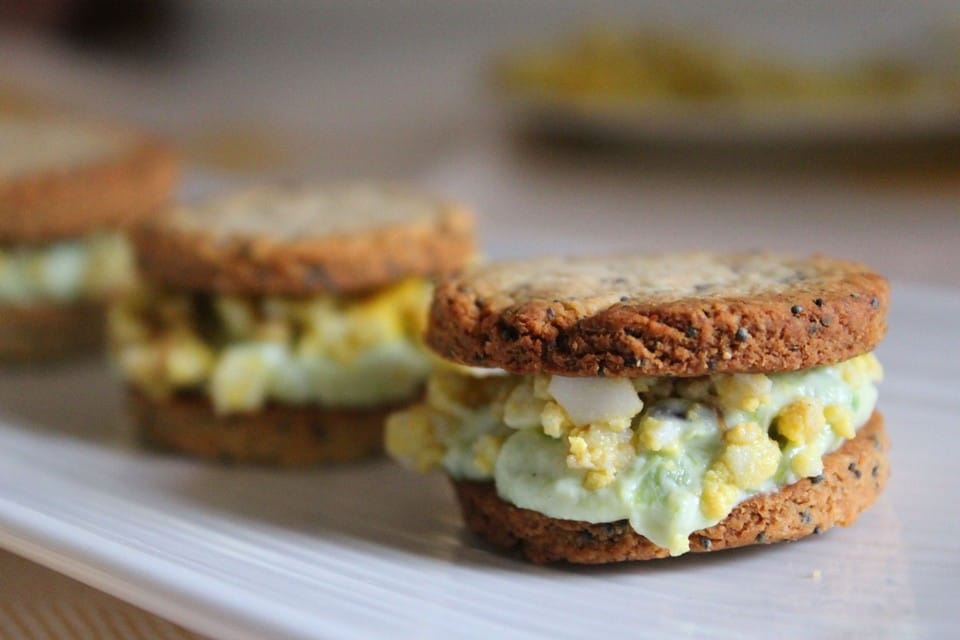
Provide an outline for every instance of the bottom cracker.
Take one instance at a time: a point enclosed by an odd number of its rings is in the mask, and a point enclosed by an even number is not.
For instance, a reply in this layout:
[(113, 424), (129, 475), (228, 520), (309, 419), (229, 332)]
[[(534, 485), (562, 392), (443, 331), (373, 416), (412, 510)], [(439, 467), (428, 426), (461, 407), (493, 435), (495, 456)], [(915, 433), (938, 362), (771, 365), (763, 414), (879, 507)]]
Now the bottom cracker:
[[(821, 476), (801, 480), (775, 493), (756, 496), (738, 505), (727, 518), (716, 525), (693, 533), (689, 538), (691, 552), (706, 552), (751, 545), (788, 541), (823, 532), (836, 525), (848, 526), (878, 497), (890, 475), (886, 454), (889, 444), (880, 414), (875, 412), (867, 424), (859, 430), (857, 436), (824, 458), (824, 470)], [(494, 544), (508, 548), (518, 548), (528, 560), (540, 564), (559, 561), (587, 564), (595, 564), (668, 557), (670, 553), (634, 531), (626, 520), (610, 523), (593, 523), (552, 518), (534, 511), (517, 507), (499, 498), (493, 483), (453, 480), (466, 526), (476, 534)]]
[(100, 302), (82, 302), (64, 305), (44, 304), (22, 307), (0, 306), (0, 361), (24, 363), (46, 361), (94, 351), (104, 344), (105, 307)]
[(148, 446), (162, 450), (222, 461), (292, 467), (324, 462), (346, 461), (378, 454), (382, 451), (383, 424), (387, 415), (399, 407), (394, 405), (360, 409), (334, 408), (311, 405), (298, 407), (271, 405), (255, 412), (223, 415), (216, 414), (208, 399), (200, 395), (183, 395), (163, 400), (155, 400), (132, 388), (128, 393), (133, 416), (142, 442)]

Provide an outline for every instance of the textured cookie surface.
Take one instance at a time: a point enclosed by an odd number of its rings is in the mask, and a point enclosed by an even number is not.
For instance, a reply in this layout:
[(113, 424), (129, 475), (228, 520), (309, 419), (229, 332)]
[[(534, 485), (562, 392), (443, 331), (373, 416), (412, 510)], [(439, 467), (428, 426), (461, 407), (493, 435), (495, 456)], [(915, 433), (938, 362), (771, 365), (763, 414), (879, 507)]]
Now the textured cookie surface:
[(128, 394), (134, 420), (141, 439), (145, 444), (159, 449), (217, 461), (247, 463), (281, 466), (302, 466), (322, 462), (353, 460), (382, 452), (383, 421), (396, 405), (367, 409), (345, 409), (310, 406), (291, 406), (271, 405), (252, 413), (219, 415), (214, 412), (209, 401), (198, 395), (184, 395), (165, 400), (156, 400), (130, 389)]
[(59, 118), (0, 118), (0, 214), (0, 243), (38, 243), (85, 234), (95, 230), (122, 226), (155, 212), (168, 201), (176, 178), (176, 166), (172, 153), (156, 140), (133, 132)]
[(168, 287), (236, 293), (307, 294), (327, 292), (351, 293), (373, 289), (409, 276), (425, 276), (461, 268), (473, 254), (473, 218), (464, 208), (394, 186), (369, 184), (346, 184), (323, 186), (296, 185), (259, 188), (214, 199), (198, 205), (181, 207), (138, 228), (134, 235), (140, 265), (147, 279)]
[(52, 360), (76, 354), (89, 352), (101, 347), (104, 341), (105, 310), (103, 304), (95, 302), (85, 302), (68, 305), (40, 304), (26, 307), (0, 306), (0, 360), (8, 362), (35, 362)]
[[(889, 445), (880, 415), (875, 412), (869, 423), (860, 430), (855, 438), (824, 458), (824, 472), (816, 478), (802, 480), (775, 493), (756, 496), (738, 505), (727, 518), (715, 526), (690, 534), (691, 552), (707, 552), (750, 545), (789, 541), (820, 533), (836, 525), (847, 526), (853, 523), (859, 514), (873, 503), (885, 485), (890, 473), (886, 453)], [(454, 481), (454, 485), (467, 527), (481, 537), (499, 546), (519, 549), (531, 562), (542, 563), (559, 561), (593, 564), (668, 557), (669, 553), (633, 530), (627, 521), (599, 524), (551, 518), (533, 511), (516, 507), (500, 499), (493, 484), (489, 482)]]
[(80, 124), (72, 121), (59, 119), (0, 118), (0, 146), (5, 152), (0, 158), (0, 177), (7, 179), (39, 172), (66, 170), (91, 163), (95, 164), (122, 152), (127, 142), (119, 132)]
[(574, 376), (704, 375), (715, 372), (766, 372), (785, 371), (838, 362), (871, 350), (885, 334), (889, 291), (887, 282), (864, 265), (817, 256), (803, 259), (764, 253), (731, 254), (690, 253), (596, 258), (552, 258), (487, 265), (438, 283), (426, 341), (442, 356), (468, 365), (502, 368), (520, 375), (541, 372)]

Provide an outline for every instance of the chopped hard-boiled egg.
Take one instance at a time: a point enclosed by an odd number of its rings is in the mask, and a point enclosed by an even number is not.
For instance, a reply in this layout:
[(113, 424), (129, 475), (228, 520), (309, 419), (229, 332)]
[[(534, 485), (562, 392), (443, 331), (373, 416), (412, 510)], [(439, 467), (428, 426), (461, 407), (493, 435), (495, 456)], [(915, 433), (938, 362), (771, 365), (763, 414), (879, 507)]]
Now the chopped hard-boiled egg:
[(802, 397), (783, 408), (776, 417), (775, 428), (777, 432), (791, 442), (801, 444), (815, 439), (826, 424), (823, 407), (816, 398)]
[(625, 419), (630, 420), (641, 411), (643, 404), (628, 378), (576, 378), (553, 376), (547, 388), (548, 393), (563, 407), (575, 425), (581, 426), (602, 422), (619, 421)]
[(222, 413), (253, 411), (272, 401), (293, 405), (317, 402), (330, 406), (371, 406), (412, 396), (424, 383), (431, 361), (420, 345), (420, 332), (431, 288), (425, 280), (412, 279), (363, 298), (347, 299), (327, 295), (310, 299), (256, 298), (228, 295), (210, 295), (199, 298), (186, 295), (142, 291), (124, 298), (112, 307), (109, 315), (110, 335), (118, 366), (133, 384), (161, 397), (180, 390), (207, 391), (216, 410)]
[(210, 381), (210, 393), (216, 410), (221, 413), (249, 411), (259, 408), (264, 402), (273, 371), (283, 365), (285, 357), (281, 346), (268, 343), (252, 343), (231, 347), (218, 362)]
[(134, 279), (132, 252), (125, 238), (117, 233), (98, 233), (86, 237), (33, 246), (8, 245), (0, 248), (0, 305), (25, 305), (41, 303), (65, 304), (80, 300), (101, 298), (132, 286)]
[(772, 387), (772, 383), (768, 376), (761, 374), (723, 374), (713, 376), (713, 383), (716, 388), (718, 397), (723, 404), (724, 408), (735, 409), (748, 412), (753, 412), (770, 399), (769, 393)]

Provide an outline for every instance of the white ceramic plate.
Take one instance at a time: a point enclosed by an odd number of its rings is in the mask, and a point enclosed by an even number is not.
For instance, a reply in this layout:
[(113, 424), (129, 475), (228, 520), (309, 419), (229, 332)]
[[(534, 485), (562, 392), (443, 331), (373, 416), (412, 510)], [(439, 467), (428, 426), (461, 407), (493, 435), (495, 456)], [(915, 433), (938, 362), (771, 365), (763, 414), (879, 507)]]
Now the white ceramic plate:
[(384, 461), (317, 471), (280, 472), (228, 469), (149, 454), (130, 446), (122, 428), (120, 397), (101, 363), (0, 373), (0, 545), (204, 633), (224, 638), (405, 637), (701, 637), (730, 638), (950, 637), (960, 625), (960, 521), (956, 504), (960, 483), (955, 463), (960, 437), (955, 427), (960, 408), (960, 345), (956, 333), (960, 311), (960, 291), (897, 286), (890, 335), (879, 352), (887, 370), (880, 401), (893, 442), (891, 484), (878, 503), (853, 526), (797, 543), (608, 568), (533, 567), (491, 549), (462, 532), (455, 505), (442, 479), (412, 475)]

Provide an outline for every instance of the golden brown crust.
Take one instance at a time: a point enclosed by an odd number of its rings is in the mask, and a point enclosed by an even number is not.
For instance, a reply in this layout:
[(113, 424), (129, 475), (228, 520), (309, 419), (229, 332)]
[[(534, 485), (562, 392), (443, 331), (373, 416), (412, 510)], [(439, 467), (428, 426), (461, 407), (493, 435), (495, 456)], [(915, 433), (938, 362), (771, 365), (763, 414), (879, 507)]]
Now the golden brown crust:
[(177, 167), (173, 153), (167, 146), (153, 138), (138, 136), (130, 140), (120, 153), (112, 154), (95, 161), (60, 170), (50, 170), (0, 178), (0, 244), (34, 244), (83, 235), (99, 229), (124, 227), (157, 211), (169, 201), (177, 176)]
[(378, 454), (382, 451), (383, 423), (388, 414), (399, 407), (395, 405), (361, 409), (321, 407), (316, 405), (299, 407), (270, 405), (256, 412), (222, 415), (215, 414), (209, 400), (199, 395), (181, 395), (165, 400), (155, 400), (131, 388), (128, 393), (134, 419), (143, 443), (159, 449), (222, 462), (248, 463), (288, 467), (305, 466), (317, 463), (353, 460)]
[(103, 304), (94, 302), (85, 302), (67, 305), (41, 304), (25, 307), (0, 306), (0, 360), (21, 363), (46, 361), (93, 351), (101, 347), (104, 341), (104, 321), (105, 313)]
[[(875, 501), (888, 480), (889, 470), (886, 454), (889, 444), (880, 414), (875, 413), (855, 438), (824, 458), (824, 473), (815, 479), (804, 479), (775, 493), (757, 496), (738, 505), (725, 520), (715, 526), (690, 534), (691, 552), (706, 552), (751, 545), (789, 541), (820, 533), (836, 525), (848, 526)], [(481, 537), (499, 546), (519, 549), (528, 560), (536, 563), (563, 562), (594, 564), (668, 557), (669, 553), (634, 531), (627, 521), (597, 524), (552, 518), (533, 511), (516, 507), (499, 498), (492, 482), (453, 481), (467, 527)]]
[(468, 274), (448, 277), (437, 284), (426, 342), (443, 357), (472, 366), (499, 367), (518, 374), (547, 373), (575, 376), (698, 376), (716, 372), (771, 372), (793, 370), (838, 362), (872, 350), (885, 334), (890, 285), (866, 266), (818, 256), (802, 259), (766, 254), (715, 255), (702, 253), (542, 260), (481, 266)]
[[(245, 294), (303, 295), (322, 293), (349, 294), (367, 292), (411, 276), (433, 276), (463, 267), (474, 255), (473, 215), (461, 206), (398, 192), (412, 211), (410, 215), (350, 224), (355, 212), (328, 207), (324, 212), (301, 211), (294, 224), (284, 214), (268, 218), (244, 202), (244, 220), (229, 220), (230, 200), (224, 200), (219, 211), (209, 203), (202, 209), (175, 211), (139, 226), (132, 233), (140, 267), (147, 281), (170, 288)], [(307, 196), (279, 189), (233, 194), (233, 201), (243, 197), (269, 202), (271, 195), (278, 199)], [(263, 229), (265, 219), (276, 225), (274, 233)], [(233, 233), (223, 233), (224, 226), (237, 226)], [(217, 223), (203, 224), (203, 218), (212, 216)], [(391, 193), (382, 194), (388, 207)], [(316, 188), (308, 196), (324, 190)]]

